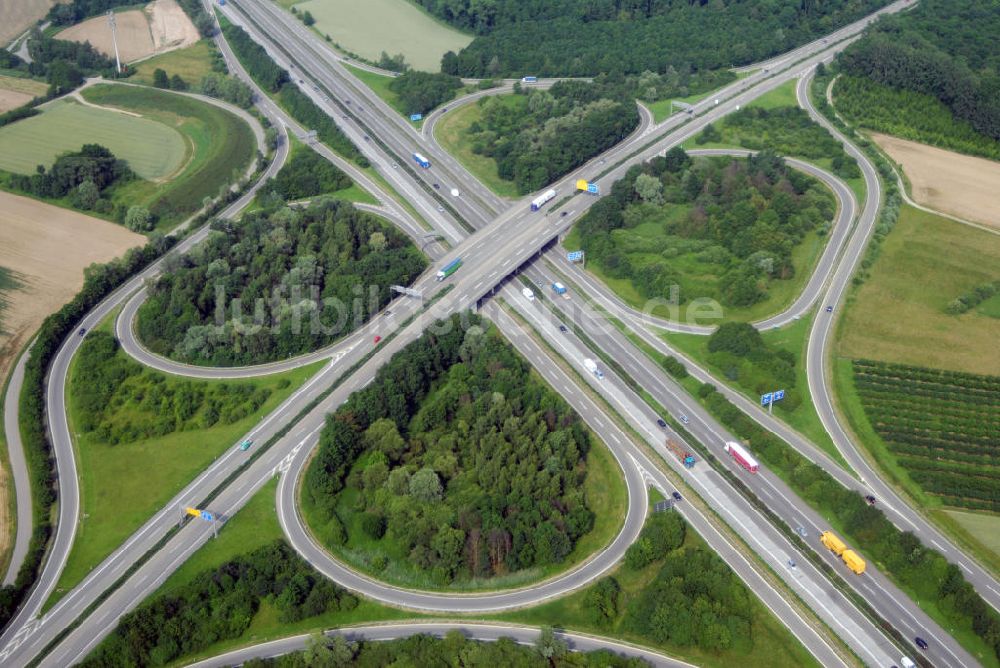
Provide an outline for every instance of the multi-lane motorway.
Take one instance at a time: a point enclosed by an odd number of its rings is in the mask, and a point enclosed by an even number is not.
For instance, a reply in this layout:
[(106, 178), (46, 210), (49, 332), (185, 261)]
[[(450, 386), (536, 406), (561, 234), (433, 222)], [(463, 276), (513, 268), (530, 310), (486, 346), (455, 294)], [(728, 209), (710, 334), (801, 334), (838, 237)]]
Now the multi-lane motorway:
[[(474, 306), (483, 296), (580, 216), (585, 207), (576, 200), (565, 205), (566, 217), (529, 213), (523, 202), (512, 209), (490, 193), (481, 193), (451, 158), (434, 152), (433, 142), (420, 143), (421, 137), (396, 115), (380, 108), (381, 102), (342, 71), (311, 44), (312, 34), (302, 35), (301, 26), (273, 14), (271, 5), (239, 1), (250, 13), (264, 7), (266, 11), (252, 20), (269, 21), (266, 33), (283, 45), (280, 49), (258, 34), (279, 61), (287, 57), (295, 75), (320, 103), (332, 105), (330, 97), (344, 108), (351, 105), (352, 111), (339, 117), (385, 176), (399, 191), (413, 193), (418, 209), (445, 238), (460, 245), (446, 257), (462, 256), (467, 264), (451, 283), (453, 287), (431, 310), (403, 329), (368, 359), (370, 334), (395, 331), (397, 323), (421, 309), (417, 302), (402, 300), (393, 305), (393, 316), (379, 316), (361, 332), (316, 357), (332, 359), (325, 369), (253, 430), (258, 443), (278, 434), (282, 427), (353, 363), (362, 365), (286, 434), (230, 481), (226, 482), (244, 460), (232, 449), (180, 494), (175, 501), (189, 504), (221, 486), (212, 508), (230, 515), (271, 475), (282, 474), (282, 518), (294, 519), (294, 480), (288, 469), (302, 465), (322, 423), (322, 416), (371, 378), (384, 359), (418, 336), (435, 316)], [(64, 665), (80, 658), (102, 635), (94, 632), (139, 602), (211, 533), (205, 526), (187, 524), (132, 573), (130, 569), (148, 549), (161, 542), (168, 528), (178, 520), (173, 501), (45, 616), (43, 623), (17, 625), (17, 643), (6, 644), (0, 657), (18, 662), (34, 655), (79, 615), (85, 607), (127, 572), (131, 574), (66, 637), (45, 660), (45, 664)], [(631, 139), (556, 184), (561, 193), (572, 193), (572, 181), (579, 177), (597, 180), (606, 187), (623, 173), (628, 164), (617, 164), (628, 155), (633, 162), (656, 154), (698, 132), (704, 125), (778, 85), (832, 52), (829, 47), (857, 32), (857, 25), (853, 33), (846, 31), (771, 67), (771, 73), (749, 77), (719, 93), (720, 103), (704, 102), (692, 117), (676, 116), (656, 127), (651, 126), (647, 117)], [(861, 619), (855, 628), (836, 630), (849, 646), (868, 663), (892, 662), (897, 651), (867, 620)], [(611, 565), (607, 562), (638, 529), (632, 512), (623, 529), (608, 551), (581, 568), (542, 586), (551, 588), (549, 595), (574, 582), (578, 584)], [(749, 521), (769, 542), (755, 547), (773, 559), (792, 548), (764, 520), (747, 516), (727, 518), (727, 523)], [(669, 486), (659, 470), (663, 462), (629, 460), (616, 451), (632, 489), (636, 487), (636, 474), (660, 486)], [(802, 574), (801, 590), (791, 585), (804, 599), (815, 598), (826, 588), (829, 599), (837, 598), (824, 578), (801, 565), (794, 575)], [(817, 657), (824, 656), (831, 665), (843, 661), (805, 622), (794, 632)], [(886, 592), (901, 609), (898, 617), (912, 616), (912, 624), (899, 623), (901, 629), (933, 628), (913, 613), (911, 601), (896, 601), (896, 593), (873, 578), (870, 586), (880, 587), (869, 595), (876, 597)], [(403, 171), (391, 165), (398, 158), (406, 159), (413, 146), (440, 163), (440, 169)], [(379, 598), (410, 607), (455, 610), (455, 603), (442, 607), (398, 600), (398, 592), (369, 580), (349, 584), (367, 594), (366, 587), (383, 587)], [(462, 220), (438, 209), (434, 183), (446, 186), (470, 184), (450, 206)], [(942, 638), (939, 661), (943, 665), (972, 665), (971, 659)], [(701, 480), (699, 491), (706, 498), (715, 498), (715, 494), (733, 494), (731, 488)], [(717, 445), (721, 436), (711, 420), (692, 411), (704, 427), (706, 441)], [(558, 368), (545, 351), (534, 350), (534, 361), (546, 372)], [(608, 442), (625, 436), (600, 423), (595, 427)], [(283, 521), (290, 538), (302, 552), (306, 543), (294, 536), (294, 522)], [(438, 285), (428, 276), (417, 284), (430, 296)], [(645, 409), (633, 397), (626, 412), (638, 417)], [(119, 318), (119, 334), (129, 335), (131, 317)], [(527, 602), (539, 600), (522, 591), (505, 594)], [(489, 306), (488, 311), (503, 328), (506, 317)], [(735, 560), (732, 551), (714, 544), (732, 565)], [(88, 315), (87, 323), (95, 323), (109, 310)], [(851, 245), (863, 250), (865, 240), (853, 235)], [(116, 292), (116, 305), (136, 290)], [(650, 387), (663, 387), (663, 379), (649, 378)], [(760, 575), (735, 569), (747, 581)], [(622, 406), (627, 389), (619, 388), (620, 398), (611, 397)], [(379, 145), (373, 147), (372, 128), (378, 128)], [(577, 386), (578, 380), (564, 377), (560, 379), (570, 387)], [(688, 518), (702, 532), (714, 530)], [(257, 368), (238, 371), (247, 374), (269, 371)], [(593, 405), (590, 412), (599, 417), (604, 409)], [(325, 555), (312, 555), (315, 564), (329, 558)], [(791, 627), (794, 616), (778, 615)], [(789, 604), (777, 593), (774, 605)], [(355, 576), (349, 572), (336, 574), (338, 580)], [(425, 182), (422, 188), (415, 185), (413, 174)], [(467, 238), (462, 228), (479, 230)], [(630, 498), (630, 506), (639, 506), (639, 497)], [(817, 285), (827, 283), (817, 270)], [(64, 385), (54, 373), (51, 384)], [(60, 482), (66, 472), (60, 459)], [(523, 313), (532, 307), (522, 304), (517, 309)], [(768, 481), (782, 496), (787, 492)], [(555, 375), (550, 380), (555, 387), (559, 381)], [(810, 595), (809, 586), (821, 587)], [(517, 302), (516, 291), (509, 300)], [(910, 3), (898, 3), (895, 10)], [(644, 427), (634, 425), (642, 434)], [(607, 164), (608, 173), (601, 175)]]

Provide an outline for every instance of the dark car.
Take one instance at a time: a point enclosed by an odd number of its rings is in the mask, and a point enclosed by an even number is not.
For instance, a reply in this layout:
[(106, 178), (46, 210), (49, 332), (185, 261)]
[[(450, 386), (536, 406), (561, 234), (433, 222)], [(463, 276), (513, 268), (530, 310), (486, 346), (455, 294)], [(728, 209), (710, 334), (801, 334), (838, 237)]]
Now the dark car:
[(86, 333), (86, 329), (85, 327), (81, 327), (78, 332), (79, 337), (80, 336), (84, 336)]
[(658, 426), (662, 428), (666, 428), (667, 425), (665, 421), (661, 418), (657, 418), (657, 422)]
[(875, 505), (877, 501), (875, 497), (872, 495), (866, 495), (865, 498), (869, 505)]
[(673, 499), (676, 501), (680, 501), (683, 499), (682, 498), (679, 492), (675, 491), (672, 494)]
[(560, 213), (561, 217), (564, 217), (568, 215), (568, 212), (564, 211)]
[(433, 186), (436, 189), (440, 189), (440, 185), (438, 183), (434, 183)]
[(928, 643), (922, 638), (918, 636), (914, 638), (915, 642), (920, 649), (925, 650), (928, 648)]
[(833, 311), (833, 307), (832, 305), (828, 305), (825, 310), (829, 313)]
[(565, 325), (559, 325), (559, 328), (560, 332), (567, 332), (567, 329)]

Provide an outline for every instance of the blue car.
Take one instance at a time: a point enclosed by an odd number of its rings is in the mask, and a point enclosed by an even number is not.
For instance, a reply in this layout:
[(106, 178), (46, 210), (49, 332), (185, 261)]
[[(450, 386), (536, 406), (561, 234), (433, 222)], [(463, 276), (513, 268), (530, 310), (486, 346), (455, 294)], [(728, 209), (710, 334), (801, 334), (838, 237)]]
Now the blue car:
[(252, 446), (253, 442), (251, 439), (246, 439), (241, 443), (239, 447), (241, 451), (245, 451), (247, 450)]

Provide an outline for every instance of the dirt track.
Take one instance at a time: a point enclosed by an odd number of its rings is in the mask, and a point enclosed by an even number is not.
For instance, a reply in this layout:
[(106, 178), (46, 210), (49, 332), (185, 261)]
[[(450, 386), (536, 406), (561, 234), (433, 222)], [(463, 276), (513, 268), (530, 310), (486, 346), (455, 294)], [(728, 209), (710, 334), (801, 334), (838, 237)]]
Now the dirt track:
[(997, 205), (997, 194), (1000, 190), (1000, 162), (969, 156), (890, 136), (873, 133), (872, 137), (883, 150), (895, 161), (901, 165), (912, 187), (911, 195), (914, 201), (935, 210), (950, 214), (969, 221), (1000, 229), (1000, 209)]

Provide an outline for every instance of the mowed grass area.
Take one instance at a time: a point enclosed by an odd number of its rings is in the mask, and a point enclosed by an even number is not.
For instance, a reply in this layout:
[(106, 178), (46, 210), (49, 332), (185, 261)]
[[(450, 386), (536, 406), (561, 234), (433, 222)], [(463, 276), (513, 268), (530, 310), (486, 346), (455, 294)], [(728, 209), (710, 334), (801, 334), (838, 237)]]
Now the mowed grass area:
[(107, 147), (117, 156), (128, 161), (130, 167), (143, 179), (153, 180), (165, 178), (177, 172), (186, 160), (188, 151), (184, 138), (179, 131), (158, 121), (86, 106), (73, 100), (59, 100), (45, 107), (40, 115), (25, 119), (0, 128), (0, 169), (23, 174), (32, 174), (39, 164), (49, 167), (59, 154), (79, 150), (84, 143), (96, 143)]
[[(468, 140), (467, 133), (472, 124), (481, 121), (481, 109), (477, 103), (470, 103), (446, 114), (436, 122), (434, 129), (434, 135), (437, 141), (468, 170), (496, 194), (502, 197), (515, 198), (519, 196), (515, 183), (500, 177), (496, 161), (489, 157), (474, 153)], [(514, 95), (503, 95), (498, 98), (510, 109), (511, 114), (520, 114), (527, 102), (526, 96)]]
[(896, 226), (883, 242), (880, 255), (863, 284), (852, 293), (839, 328), (836, 352), (842, 358), (863, 358), (1000, 376), (1000, 356), (996, 352), (1000, 339), (1000, 321), (975, 309), (963, 315), (949, 315), (944, 311), (948, 303), (978, 285), (1000, 279), (1000, 236), (904, 205)]
[[(820, 421), (811, 398), (805, 367), (805, 351), (809, 333), (816, 312), (777, 330), (772, 329), (760, 332), (764, 341), (772, 350), (788, 350), (796, 356), (796, 377), (794, 390), (801, 398), (801, 402), (793, 409), (789, 409), (787, 404), (778, 401), (774, 406), (773, 414), (806, 437), (836, 461), (845, 465), (841, 456)], [(664, 340), (711, 372), (716, 379), (735, 389), (757, 404), (761, 395), (755, 389), (730, 381), (722, 368), (709, 363), (708, 337), (692, 334), (670, 333), (661, 334)]]
[[(178, 568), (150, 598), (167, 595), (205, 571), (216, 568), (238, 556), (243, 555), (283, 538), (275, 507), (277, 478), (265, 484), (220, 530), (218, 539), (209, 540)], [(248, 630), (241, 638), (219, 642), (196, 654), (186, 656), (175, 665), (185, 665), (191, 661), (216, 655), (235, 648), (288, 636), (367, 622), (404, 619), (419, 619), (422, 615), (389, 607), (361, 598), (357, 607), (349, 611), (336, 611), (294, 622), (280, 622), (275, 606), (265, 601), (255, 615)]]
[[(627, 610), (610, 627), (595, 625), (585, 600), (590, 587), (542, 605), (523, 610), (491, 616), (502, 621), (534, 625), (554, 625), (560, 628), (573, 629), (653, 648), (705, 668), (728, 668), (735, 665), (760, 666), (766, 665), (772, 668), (798, 668), (802, 666), (818, 666), (815, 660), (768, 609), (753, 596), (754, 619), (751, 630), (754, 645), (749, 652), (735, 651), (715, 653), (688, 646), (682, 647), (665, 644), (656, 646), (647, 639), (629, 632), (626, 627), (629, 603), (639, 598), (645, 588), (655, 580), (663, 562), (657, 559), (642, 569), (632, 570), (619, 563), (617, 567), (607, 574), (617, 580), (621, 588), (618, 599), (618, 611)], [(702, 538), (688, 525), (682, 550), (711, 550)]]
[[(587, 455), (587, 474), (584, 484), (588, 507), (595, 512), (595, 521), (592, 530), (578, 539), (572, 552), (560, 563), (520, 570), (507, 575), (475, 580), (458, 580), (443, 588), (432, 580), (425, 571), (414, 568), (403, 545), (390, 542), (389, 537), (376, 541), (366, 534), (361, 525), (362, 515), (353, 509), (360, 495), (357, 489), (345, 489), (338, 499), (337, 515), (343, 520), (348, 538), (346, 544), (333, 549), (334, 555), (352, 567), (376, 579), (401, 586), (426, 590), (461, 591), (487, 591), (524, 586), (550, 578), (571, 569), (611, 543), (622, 527), (627, 510), (628, 496), (621, 467), (608, 449), (595, 435), (591, 433), (591, 447)], [(301, 498), (301, 509), (307, 525), (320, 528), (323, 524), (312, 503)], [(388, 565), (382, 570), (373, 569), (371, 563), (375, 554), (383, 554), (389, 557)]]
[(982, 543), (984, 547), (992, 552), (996, 557), (1000, 558), (1000, 516), (990, 514), (966, 512), (948, 509), (939, 512), (949, 517), (972, 536)]
[(757, 98), (750, 102), (747, 106), (759, 107), (766, 109), (771, 109), (788, 106), (794, 107), (798, 106), (798, 102), (796, 94), (796, 87), (799, 79), (792, 79), (785, 83)]
[[(81, 580), (110, 553), (219, 456), (248, 457), (252, 454), (235, 450), (236, 443), (264, 417), (295, 391), (324, 364), (318, 363), (288, 372), (228, 383), (249, 383), (255, 388), (268, 388), (272, 393), (257, 412), (231, 424), (218, 423), (210, 428), (175, 432), (162, 436), (112, 446), (100, 440), (94, 431), (80, 435), (76, 426), (80, 420), (80, 407), (71, 394), (67, 400), (70, 429), (73, 434), (81, 487), (81, 511), (83, 515), (72, 550), (55, 592), (46, 604), (50, 606)], [(164, 375), (163, 387), (182, 381), (176, 377)], [(113, 316), (100, 326), (104, 331), (111, 332)], [(207, 386), (227, 381), (191, 381), (197, 385)], [(70, 372), (70, 388), (76, 369), (75, 360)]]
[(155, 69), (163, 69), (169, 76), (178, 75), (193, 89), (199, 89), (203, 77), (213, 71), (212, 66), (216, 49), (213, 43), (207, 39), (203, 39), (191, 46), (166, 53), (138, 63), (135, 67), (135, 73), (129, 78), (129, 82), (153, 85), (153, 77)]
[(393, 55), (401, 52), (410, 66), (415, 69), (433, 72), (439, 71), (441, 58), (448, 51), (458, 52), (472, 41), (472, 36), (464, 34), (439, 21), (417, 6), (405, 0), (309, 0), (294, 4), (299, 13), (309, 11), (316, 20), (314, 28), (344, 48), (369, 60), (377, 61), (383, 51)]
[(165, 184), (142, 181), (127, 184), (116, 192), (115, 200), (145, 206), (159, 218), (158, 229), (166, 229), (201, 208), (204, 197), (217, 197), (222, 189), (242, 177), (258, 149), (252, 129), (242, 119), (226, 110), (190, 97), (146, 87), (118, 85), (99, 85), (86, 88), (82, 94), (91, 103), (128, 110), (173, 129), (183, 135), (188, 150), (182, 172)]

